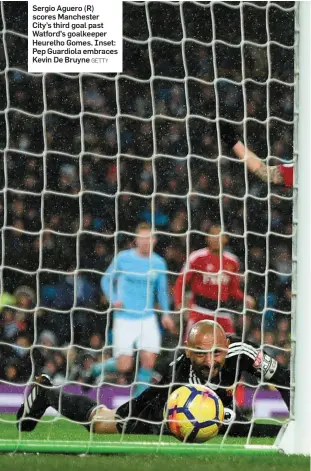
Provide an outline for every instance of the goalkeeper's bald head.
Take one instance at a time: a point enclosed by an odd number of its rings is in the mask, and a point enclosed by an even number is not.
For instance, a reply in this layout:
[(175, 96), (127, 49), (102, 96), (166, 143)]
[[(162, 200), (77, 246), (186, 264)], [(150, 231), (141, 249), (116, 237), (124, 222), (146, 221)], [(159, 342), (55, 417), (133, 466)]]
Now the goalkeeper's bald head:
[(226, 336), (224, 329), (216, 322), (208, 320), (203, 320), (196, 323), (191, 329), (188, 335), (186, 355), (189, 358), (196, 373), (207, 379), (217, 376), (224, 364), (229, 345), (229, 341)]

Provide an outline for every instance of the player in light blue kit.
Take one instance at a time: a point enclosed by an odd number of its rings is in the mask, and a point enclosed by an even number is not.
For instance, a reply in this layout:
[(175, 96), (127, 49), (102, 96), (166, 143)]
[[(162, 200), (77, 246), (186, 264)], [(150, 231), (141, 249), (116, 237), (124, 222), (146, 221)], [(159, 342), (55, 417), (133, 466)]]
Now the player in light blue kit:
[(157, 318), (154, 308), (157, 302), (160, 306), (162, 313), (161, 321), (164, 328), (172, 332), (176, 332), (173, 320), (169, 315), (169, 302), (167, 272), (167, 265), (164, 259), (152, 251), (157, 239), (152, 234), (150, 224), (142, 223), (136, 228), (136, 248), (122, 251), (116, 256), (107, 270), (101, 281), (101, 287), (114, 311), (113, 320), (113, 357), (101, 364), (95, 364), (92, 371), (95, 376), (104, 373), (117, 371), (124, 373), (132, 371), (134, 362), (133, 355), (135, 346), (139, 351), (140, 359), (140, 366), (136, 379), (137, 383), (143, 382), (148, 384), (138, 384), (134, 393), (138, 394), (147, 388), (151, 378), (157, 355), (160, 351), (161, 345), (161, 337)]

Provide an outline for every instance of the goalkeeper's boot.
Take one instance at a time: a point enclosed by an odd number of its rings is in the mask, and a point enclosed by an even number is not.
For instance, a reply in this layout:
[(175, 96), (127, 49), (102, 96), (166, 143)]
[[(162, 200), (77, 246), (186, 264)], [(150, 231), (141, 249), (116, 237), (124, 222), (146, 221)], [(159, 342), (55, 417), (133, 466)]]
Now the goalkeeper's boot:
[(42, 374), (36, 378), (24, 402), (19, 409), (16, 417), (18, 421), (17, 424), (17, 428), (23, 432), (29, 432), (34, 430), (39, 421), (48, 407), (48, 403), (46, 395), (47, 388), (52, 387), (52, 384), (49, 376)]

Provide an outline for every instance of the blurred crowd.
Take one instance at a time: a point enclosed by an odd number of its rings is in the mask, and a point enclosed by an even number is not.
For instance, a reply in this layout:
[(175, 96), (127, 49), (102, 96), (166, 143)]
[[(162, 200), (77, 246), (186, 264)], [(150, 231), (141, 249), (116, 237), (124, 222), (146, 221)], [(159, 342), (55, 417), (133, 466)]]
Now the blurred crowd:
[[(171, 289), (190, 251), (206, 246), (205, 235), (213, 222), (220, 221), (230, 238), (229, 249), (239, 257), (249, 293), (256, 298), (256, 312), (235, 315), (237, 332), (260, 344), (266, 343), (280, 362), (288, 364), (290, 344), (292, 212), (292, 190), (269, 186), (245, 172), (243, 163), (235, 161), (229, 149), (221, 144), (216, 128), (208, 119), (218, 110), (218, 115), (234, 121), (248, 146), (264, 159), (270, 155), (269, 164), (291, 161), (293, 144), (294, 19), (293, 2), (249, 2), (240, 8), (238, 2), (211, 4), (207, 2), (161, 3), (124, 3), (124, 69), (121, 75), (27, 74), (27, 2), (4, 2), (4, 11), (7, 33), (0, 51), (1, 84), (0, 95), (1, 114), (0, 139), (2, 165), (0, 171), (1, 189), (0, 208), (1, 228), (0, 378), (14, 382), (24, 382), (37, 371), (47, 372), (60, 384), (66, 379), (82, 381), (91, 364), (111, 355), (111, 318), (106, 300), (100, 289), (100, 279), (115, 253), (133, 245), (131, 233), (139, 221), (154, 223), (158, 237), (156, 251), (167, 259)], [(164, 345), (173, 350), (178, 344), (178, 338), (169, 337), (164, 331)], [(122, 383), (126, 379), (119, 376), (111, 379)], [(182, 327), (183, 320), (176, 314), (176, 322)], [(146, 42), (152, 36), (150, 51)]]

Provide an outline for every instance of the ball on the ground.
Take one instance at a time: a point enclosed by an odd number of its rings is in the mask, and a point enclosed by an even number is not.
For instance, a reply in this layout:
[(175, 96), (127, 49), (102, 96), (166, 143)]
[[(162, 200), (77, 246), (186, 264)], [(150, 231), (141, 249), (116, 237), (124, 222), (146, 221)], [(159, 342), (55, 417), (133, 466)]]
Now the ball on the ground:
[(189, 386), (184, 386), (180, 387), (170, 394), (164, 413), (164, 419), (166, 419), (169, 430), (177, 439), (187, 442), (194, 442), (201, 443), (207, 441), (216, 436), (224, 418), (224, 408), (221, 400), (215, 392), (209, 388), (199, 385), (193, 385)]

